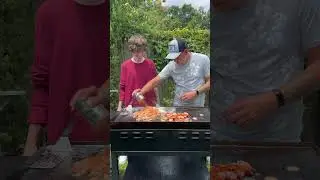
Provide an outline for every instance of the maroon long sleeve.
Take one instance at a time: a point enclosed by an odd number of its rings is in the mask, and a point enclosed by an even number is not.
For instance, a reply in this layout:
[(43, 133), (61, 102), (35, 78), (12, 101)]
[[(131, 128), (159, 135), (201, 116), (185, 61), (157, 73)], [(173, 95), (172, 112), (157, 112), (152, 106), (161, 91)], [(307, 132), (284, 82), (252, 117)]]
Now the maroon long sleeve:
[(125, 97), (126, 82), (126, 78), (127, 76), (126, 69), (124, 65), (125, 64), (121, 64), (120, 80), (120, 84), (119, 82), (120, 87), (119, 90), (120, 88), (119, 97), (119, 101), (124, 101)]
[(107, 20), (108, 14), (108, 7), (107, 3), (97, 6), (85, 6), (78, 4), (72, 0), (46, 0), (38, 10), (36, 21), (36, 32), (35, 59), (32, 68), (33, 93), (29, 121), (29, 123), (35, 123), (46, 124), (49, 144), (55, 142), (68, 124), (71, 119), (75, 122), (70, 138), (74, 141), (82, 141), (105, 140), (109, 137), (109, 133), (102, 136), (94, 133), (88, 122), (84, 119), (71, 112), (69, 105), (69, 101), (78, 89), (85, 88), (94, 85), (98, 87), (102, 85), (109, 76), (108, 37), (108, 24)]
[(33, 92), (31, 104), (31, 111), (29, 119), (29, 123), (34, 124), (38, 124), (45, 125), (47, 124), (48, 108), (49, 74), (49, 64), (52, 58), (53, 42), (51, 21), (49, 21), (51, 12), (43, 10), (48, 8), (41, 7), (37, 13), (35, 27), (35, 58), (34, 62), (32, 66), (32, 78)]
[[(132, 106), (139, 106), (138, 102), (132, 98), (132, 92), (136, 89), (141, 89), (144, 85), (155, 77), (157, 76), (157, 74), (156, 67), (153, 61), (149, 59), (145, 59), (144, 62), (138, 64), (131, 61), (133, 60), (129, 59), (125, 61), (124, 61), (121, 66), (120, 85), (120, 95), (119, 100), (122, 101), (125, 106), (127, 106), (131, 103)], [(151, 91), (145, 94), (145, 97), (147, 104), (151, 105), (155, 105), (156, 103), (156, 95), (154, 90)]]

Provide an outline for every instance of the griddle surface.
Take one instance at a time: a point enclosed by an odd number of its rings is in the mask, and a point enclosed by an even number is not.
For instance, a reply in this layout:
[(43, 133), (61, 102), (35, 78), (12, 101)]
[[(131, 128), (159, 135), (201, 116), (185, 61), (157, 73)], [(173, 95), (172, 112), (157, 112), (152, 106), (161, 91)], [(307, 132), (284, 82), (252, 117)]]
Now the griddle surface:
[[(210, 113), (208, 108), (190, 107), (159, 107), (163, 110), (167, 112), (187, 112), (192, 116), (190, 117), (194, 117), (198, 118), (196, 120), (192, 120), (189, 122), (163, 122), (159, 120), (147, 122), (137, 122), (133, 117), (129, 116), (123, 116), (123, 118), (117, 118), (116, 121), (111, 122), (111, 129), (209, 129), (210, 127)], [(140, 109), (141, 109), (141, 107), (139, 108), (133, 108), (134, 112)]]

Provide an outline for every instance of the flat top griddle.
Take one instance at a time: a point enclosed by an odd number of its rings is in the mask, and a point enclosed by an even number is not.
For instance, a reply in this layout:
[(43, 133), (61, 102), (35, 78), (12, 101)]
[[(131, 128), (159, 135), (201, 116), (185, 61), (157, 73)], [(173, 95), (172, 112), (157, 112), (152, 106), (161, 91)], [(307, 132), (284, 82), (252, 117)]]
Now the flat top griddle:
[[(60, 167), (50, 168), (37, 168), (35, 169), (31, 168), (24, 171), (25, 167), (29, 166), (32, 162), (37, 161), (40, 157), (40, 155), (44, 152), (44, 148), (41, 149), (34, 155), (30, 157), (3, 157), (0, 160), (0, 168), (3, 168), (4, 172), (0, 173), (0, 179), (4, 179), (15, 174), (18, 176), (10, 178), (13, 179), (21, 179), (25, 180), (38, 179), (46, 180), (59, 179), (81, 179), (81, 177), (72, 177), (71, 174), (65, 178), (66, 174), (60, 172)], [(73, 152), (72, 153), (72, 159), (73, 163), (74, 163), (88, 157), (104, 151), (105, 148), (109, 147), (101, 142), (73, 142), (72, 145)], [(11, 163), (15, 163), (15, 161), (19, 163), (11, 165)], [(10, 160), (14, 158), (17, 160)], [(42, 162), (45, 163), (45, 161)]]
[[(114, 121), (111, 122), (111, 129), (209, 129), (210, 127), (210, 112), (208, 108), (190, 107), (160, 107), (160, 109), (166, 112), (188, 112), (191, 116), (191, 121), (189, 122), (162, 122), (160, 119), (155, 121), (145, 122), (137, 122), (132, 116), (132, 114), (128, 113), (127, 115), (123, 115), (122, 119), (121, 116)], [(143, 108), (140, 107), (136, 107), (138, 108), (133, 108), (133, 112), (135, 112)], [(196, 119), (195, 121), (193, 118), (194, 116)]]
[[(320, 160), (318, 148), (314, 144), (292, 143), (243, 143), (239, 142), (233, 143), (219, 142), (215, 142), (215, 144), (211, 146), (211, 164), (217, 163), (218, 164), (224, 164), (239, 161), (245, 161), (251, 164), (256, 170), (258, 174), (255, 178), (256, 180), (263, 179), (267, 176), (275, 177), (280, 180), (320, 180)], [(287, 171), (288, 166), (294, 167), (298, 167), (300, 171)]]

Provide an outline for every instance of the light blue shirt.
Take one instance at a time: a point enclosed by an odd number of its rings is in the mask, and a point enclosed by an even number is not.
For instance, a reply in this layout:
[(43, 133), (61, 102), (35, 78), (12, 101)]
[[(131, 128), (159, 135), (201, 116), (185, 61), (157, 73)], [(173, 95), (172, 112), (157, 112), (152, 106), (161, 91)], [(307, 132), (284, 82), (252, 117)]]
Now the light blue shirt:
[(222, 139), (244, 140), (299, 141), (302, 128), (302, 119), (304, 108), (301, 100), (288, 104), (266, 118), (252, 123), (245, 128), (243, 128), (219, 118), (222, 111), (229, 107), (235, 100), (270, 91), (277, 88), (291, 81), (304, 70), (304, 59), (308, 49), (319, 45), (320, 35), (320, 21), (319, 2), (312, 0), (252, 0), (250, 4), (245, 8), (228, 12), (216, 13), (211, 22), (211, 38), (213, 52), (211, 52), (212, 59), (211, 68), (211, 75), (214, 80), (211, 89), (214, 94), (211, 94), (210, 100), (211, 110), (211, 125), (213, 138)]
[(205, 101), (205, 94), (201, 94), (194, 99), (189, 101), (184, 101), (179, 98), (185, 93), (196, 90), (205, 83), (205, 77), (210, 76), (210, 61), (209, 57), (203, 54), (197, 53), (191, 53), (191, 57), (188, 63), (184, 65), (180, 65), (174, 62), (175, 61), (170, 61), (159, 74), (160, 80), (166, 79), (170, 77), (172, 78), (175, 84), (175, 94), (173, 106), (178, 106), (200, 107), (204, 107)]

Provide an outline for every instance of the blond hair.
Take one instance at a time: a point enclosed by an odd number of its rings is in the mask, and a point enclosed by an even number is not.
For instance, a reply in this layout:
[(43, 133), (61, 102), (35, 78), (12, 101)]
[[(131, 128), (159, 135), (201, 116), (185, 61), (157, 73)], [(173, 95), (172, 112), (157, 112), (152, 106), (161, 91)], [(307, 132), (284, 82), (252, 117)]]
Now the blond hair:
[(141, 50), (145, 51), (147, 48), (147, 41), (143, 36), (139, 35), (133, 35), (133, 37), (132, 35), (128, 41), (128, 47), (130, 52), (135, 52)]

